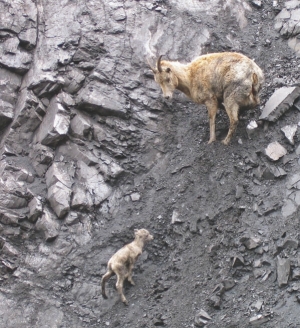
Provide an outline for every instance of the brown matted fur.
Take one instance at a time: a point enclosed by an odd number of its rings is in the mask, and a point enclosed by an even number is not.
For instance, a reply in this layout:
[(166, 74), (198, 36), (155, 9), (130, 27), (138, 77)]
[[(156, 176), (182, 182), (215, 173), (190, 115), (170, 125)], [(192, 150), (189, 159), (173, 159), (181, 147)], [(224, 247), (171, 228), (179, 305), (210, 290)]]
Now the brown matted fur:
[(226, 137), (222, 142), (226, 145), (229, 143), (238, 123), (238, 113), (240, 107), (252, 108), (259, 104), (260, 100), (258, 94), (264, 81), (264, 76), (262, 71), (254, 61), (239, 53), (234, 53), (226, 52), (224, 53), (214, 53), (205, 55), (198, 57), (190, 63), (186, 64), (170, 61), (162, 61), (160, 56), (157, 61), (156, 68), (150, 66), (154, 74), (155, 81), (160, 85), (163, 92), (164, 97), (168, 99), (173, 97), (171, 96), (176, 88), (184, 93), (195, 102), (201, 104), (205, 104), (208, 110), (210, 129), (210, 138), (208, 144), (216, 140), (215, 129), (215, 119), (218, 108), (222, 102), (230, 119), (230, 125), (228, 133)]

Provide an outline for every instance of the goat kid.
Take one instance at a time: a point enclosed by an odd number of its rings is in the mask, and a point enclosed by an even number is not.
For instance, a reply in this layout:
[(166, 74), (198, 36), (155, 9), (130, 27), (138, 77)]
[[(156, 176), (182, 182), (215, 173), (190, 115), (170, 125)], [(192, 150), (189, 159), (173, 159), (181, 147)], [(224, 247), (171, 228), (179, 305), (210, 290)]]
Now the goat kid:
[(209, 144), (216, 140), (215, 127), (215, 120), (218, 107), (223, 103), (230, 121), (230, 125), (227, 136), (222, 142), (226, 145), (229, 143), (238, 123), (238, 117), (239, 107), (252, 108), (260, 103), (258, 94), (264, 81), (264, 76), (262, 71), (254, 61), (239, 53), (234, 53), (227, 52), (223, 53), (215, 53), (204, 55), (198, 57), (190, 63), (184, 64), (178, 62), (166, 61), (161, 61), (161, 56), (157, 59), (156, 68), (150, 66), (154, 74), (155, 81), (159, 84), (163, 92), (164, 97), (168, 99), (172, 98), (174, 90), (178, 89), (195, 102), (199, 104), (205, 104), (208, 110), (210, 130), (210, 135)]
[(134, 241), (126, 245), (115, 253), (110, 259), (107, 266), (108, 269), (106, 273), (102, 278), (101, 283), (102, 295), (106, 300), (107, 296), (105, 290), (105, 285), (108, 279), (115, 274), (117, 277), (116, 288), (121, 298), (122, 302), (126, 305), (128, 305), (128, 302), (123, 292), (123, 285), (125, 278), (133, 285), (135, 285), (132, 277), (132, 273), (133, 267), (135, 263), (138, 258), (142, 253), (143, 248), (146, 242), (153, 240), (153, 236), (145, 229), (134, 229), (135, 237)]

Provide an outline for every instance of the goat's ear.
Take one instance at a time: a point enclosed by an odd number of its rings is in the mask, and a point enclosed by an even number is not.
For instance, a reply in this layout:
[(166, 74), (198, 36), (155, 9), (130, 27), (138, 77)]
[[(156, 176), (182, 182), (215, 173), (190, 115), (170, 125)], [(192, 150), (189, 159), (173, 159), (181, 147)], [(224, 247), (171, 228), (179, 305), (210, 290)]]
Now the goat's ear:
[(134, 229), (134, 230), (135, 235), (138, 231), (138, 229)]
[(166, 70), (167, 73), (170, 73), (171, 72), (171, 68), (167, 67)]

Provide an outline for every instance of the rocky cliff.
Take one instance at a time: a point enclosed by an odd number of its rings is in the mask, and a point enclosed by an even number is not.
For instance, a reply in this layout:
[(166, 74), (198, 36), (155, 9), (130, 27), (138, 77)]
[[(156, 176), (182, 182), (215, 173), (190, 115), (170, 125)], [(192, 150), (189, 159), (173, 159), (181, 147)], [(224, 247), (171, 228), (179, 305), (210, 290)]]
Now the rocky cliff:
[[(250, 121), (257, 121), (265, 104), (277, 87), (298, 85), (300, 75), (299, 54), (300, 1), (192, 0), (158, 0), (154, 1), (116, 0), (0, 0), (0, 260), (0, 327), (54, 327), (148, 327), (163, 326), (175, 328), (196, 326), (219, 327), (247, 327), (252, 324), (267, 327), (293, 327), (299, 324), (298, 314), (300, 263), (298, 255), (299, 157), (297, 124), (300, 120), (295, 98), (286, 108), (286, 113), (274, 122), (261, 124), (251, 135), (246, 128)], [(206, 109), (192, 103), (182, 94), (177, 93), (173, 102), (165, 102), (149, 68), (148, 61), (153, 64), (160, 53), (167, 58), (187, 62), (199, 54), (238, 50), (253, 59), (265, 71), (266, 83), (262, 91), (261, 107), (241, 114), (239, 126), (231, 144), (227, 148), (219, 142), (207, 146), (209, 127)], [(154, 241), (147, 246), (135, 269), (136, 286), (124, 288), (130, 304), (127, 308), (118, 300), (113, 278), (108, 285), (109, 300), (101, 299), (100, 281), (108, 260), (114, 252), (133, 239), (133, 228), (146, 228), (154, 234)], [(266, 155), (265, 148), (273, 141), (279, 141), (286, 148), (286, 155), (274, 163)], [(217, 137), (219, 141), (228, 131), (228, 117), (220, 111), (217, 121)], [(280, 129), (292, 124), (297, 126), (291, 143)]]

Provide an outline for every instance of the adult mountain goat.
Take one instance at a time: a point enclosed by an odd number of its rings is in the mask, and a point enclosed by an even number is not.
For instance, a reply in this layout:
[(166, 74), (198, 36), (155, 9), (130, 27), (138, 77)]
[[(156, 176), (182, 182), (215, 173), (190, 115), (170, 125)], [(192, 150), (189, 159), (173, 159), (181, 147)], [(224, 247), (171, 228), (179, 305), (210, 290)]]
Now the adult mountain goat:
[(223, 103), (230, 120), (230, 125), (228, 133), (226, 137), (222, 142), (226, 145), (229, 143), (238, 123), (238, 113), (240, 107), (252, 108), (259, 104), (260, 100), (258, 94), (264, 81), (263, 73), (256, 63), (242, 54), (226, 52), (224, 53), (215, 53), (203, 55), (198, 57), (190, 63), (184, 64), (178, 62), (166, 61), (162, 61), (160, 55), (157, 61), (156, 68), (150, 66), (154, 74), (155, 80), (161, 87), (165, 98), (170, 99), (175, 89), (180, 90), (195, 102), (201, 104), (205, 104), (208, 110), (210, 129), (210, 138), (208, 144), (216, 140), (215, 127), (215, 120), (218, 107)]

